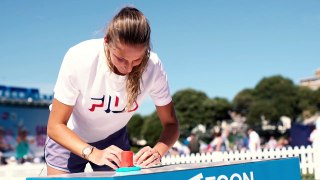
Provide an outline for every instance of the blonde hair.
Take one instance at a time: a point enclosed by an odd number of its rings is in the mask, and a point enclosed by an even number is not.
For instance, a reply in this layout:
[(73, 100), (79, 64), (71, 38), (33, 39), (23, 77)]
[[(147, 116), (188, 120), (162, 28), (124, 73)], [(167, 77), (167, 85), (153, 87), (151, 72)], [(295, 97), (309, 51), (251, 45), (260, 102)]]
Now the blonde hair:
[[(150, 39), (151, 29), (148, 21), (144, 14), (137, 9), (133, 7), (124, 7), (114, 16), (112, 20), (108, 26), (105, 38), (106, 38), (109, 44), (117, 43), (118, 42), (123, 43), (127, 45), (142, 45), (146, 47), (145, 55), (141, 63), (137, 66), (133, 67), (132, 71), (128, 74), (126, 87), (127, 93), (127, 107), (130, 108), (134, 103), (138, 96), (141, 92), (140, 86), (140, 82), (142, 82), (142, 75), (145, 70), (150, 54), (151, 46)], [(110, 59), (110, 53), (108, 49), (107, 53), (108, 59), (108, 65), (113, 72), (115, 72), (114, 68), (115, 68)]]

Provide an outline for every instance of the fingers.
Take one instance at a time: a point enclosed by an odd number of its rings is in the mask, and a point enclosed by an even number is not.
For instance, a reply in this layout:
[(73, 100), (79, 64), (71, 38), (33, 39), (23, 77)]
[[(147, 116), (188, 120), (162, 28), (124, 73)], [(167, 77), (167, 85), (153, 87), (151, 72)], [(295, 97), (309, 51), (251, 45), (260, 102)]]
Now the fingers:
[(112, 145), (113, 146), (109, 146), (108, 148), (112, 154), (113, 153), (118, 159), (121, 159), (121, 153), (123, 150), (116, 146)]
[(106, 161), (105, 165), (106, 165), (110, 167), (115, 170), (120, 166), (117, 167), (116, 165), (115, 165), (110, 161)]
[(119, 168), (120, 164), (120, 159), (115, 155), (111, 153), (107, 153), (109, 154), (106, 154), (105, 158), (107, 159), (107, 163), (109, 162), (113, 162), (116, 163), (116, 164)]
[(143, 148), (136, 154), (136, 155), (134, 159), (136, 164), (141, 166), (144, 167), (149, 167), (156, 164), (160, 163), (161, 157), (157, 150), (150, 148), (152, 147), (147, 146)]
[[(134, 156), (134, 163), (142, 167), (149, 167), (160, 163), (161, 159), (161, 156), (157, 150), (150, 147), (151, 146), (147, 146), (143, 148)], [(103, 158), (97, 161), (100, 161), (101, 165), (106, 165), (110, 167), (115, 170), (119, 167), (120, 167), (121, 161), (121, 153), (123, 150), (116, 146), (112, 145), (105, 149), (100, 151), (103, 151), (103, 156), (99, 156)]]
[(151, 150), (151, 147), (149, 146), (145, 146), (147, 147), (143, 147), (134, 157), (134, 162), (138, 164), (142, 164), (141, 163), (144, 159), (145, 158), (141, 157), (143, 155), (147, 152)]
[(120, 167), (121, 155), (121, 153), (123, 150), (116, 146), (112, 145), (102, 151), (104, 151), (103, 159), (104, 157), (105, 161), (104, 164), (114, 169), (118, 169), (116, 168)]
[(148, 159), (147, 159), (140, 164), (140, 166), (145, 167), (150, 167), (152, 166), (160, 163), (160, 155), (158, 153), (156, 154), (151, 155)]
[(114, 150), (118, 152), (119, 152), (120, 155), (123, 150), (118, 147), (114, 145), (110, 145), (112, 146), (109, 146), (109, 148)]

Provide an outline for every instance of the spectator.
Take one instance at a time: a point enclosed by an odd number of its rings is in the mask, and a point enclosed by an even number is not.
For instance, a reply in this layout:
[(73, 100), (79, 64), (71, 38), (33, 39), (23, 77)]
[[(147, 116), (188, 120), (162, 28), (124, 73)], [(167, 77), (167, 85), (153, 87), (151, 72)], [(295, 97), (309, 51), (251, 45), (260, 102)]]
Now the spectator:
[(275, 136), (270, 136), (270, 138), (266, 145), (266, 148), (271, 149), (275, 149), (277, 146), (277, 140), (273, 137)]
[(29, 143), (26, 137), (27, 137), (27, 131), (23, 129), (21, 130), (19, 130), (17, 140), (17, 144), (18, 144), (16, 148), (16, 156), (19, 164), (23, 164), (25, 162), (25, 158), (28, 153), (29, 149)]
[(10, 146), (7, 142), (4, 137), (4, 130), (1, 126), (0, 128), (0, 152), (6, 152), (11, 150), (11, 147)]
[(176, 156), (180, 155), (179, 151), (177, 147), (171, 147), (170, 151), (169, 149), (169, 154), (172, 156)]
[(277, 148), (281, 148), (285, 147), (289, 145), (289, 141), (284, 137), (282, 137), (284, 136), (280, 137), (277, 144)]
[(318, 120), (317, 120), (316, 124), (316, 128), (312, 131), (310, 135), (309, 140), (312, 144), (313, 146), (317, 146), (320, 145), (320, 119)]
[(208, 152), (218, 151), (222, 151), (221, 150), (223, 144), (223, 140), (221, 134), (221, 132), (220, 131), (216, 131), (215, 133), (214, 131), (214, 137), (213, 139), (208, 146)]
[(4, 130), (1, 126), (0, 129), (0, 164), (7, 164), (6, 160), (5, 162), (5, 156), (4, 158), (3, 153), (10, 151), (12, 149), (11, 147), (6, 141), (4, 137)]
[(198, 153), (200, 149), (200, 144), (197, 136), (193, 133), (190, 135), (190, 140), (188, 144), (189, 150), (190, 148), (190, 153)]
[(222, 131), (221, 138), (222, 136), (222, 149), (220, 150), (225, 151), (229, 151), (230, 147), (229, 149), (229, 130), (225, 129)]
[(246, 150), (249, 149), (249, 139), (247, 135), (244, 135), (243, 139), (242, 140), (242, 147), (240, 148), (241, 152), (242, 150)]
[(256, 131), (255, 131), (251, 128), (249, 128), (248, 131), (248, 137), (249, 135), (248, 139), (249, 137), (248, 147), (250, 151), (256, 151), (260, 149), (260, 137)]

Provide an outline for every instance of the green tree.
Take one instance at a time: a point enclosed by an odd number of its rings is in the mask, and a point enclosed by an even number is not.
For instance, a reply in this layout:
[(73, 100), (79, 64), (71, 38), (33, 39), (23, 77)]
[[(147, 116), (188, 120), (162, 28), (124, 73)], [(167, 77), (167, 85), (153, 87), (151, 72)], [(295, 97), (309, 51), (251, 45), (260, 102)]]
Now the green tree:
[(271, 123), (276, 123), (279, 121), (280, 117), (284, 115), (290, 117), (294, 119), (297, 117), (296, 105), (297, 99), (297, 94), (296, 87), (293, 82), (289, 79), (278, 75), (279, 76), (272, 76), (267, 78), (263, 78), (257, 85), (254, 90), (253, 94), (254, 98), (253, 97), (254, 102), (249, 109), (249, 113), (247, 117), (248, 121), (252, 124), (257, 124), (261, 123), (261, 118), (262, 114), (268, 121), (269, 119)]
[(129, 122), (127, 126), (129, 135), (129, 138), (132, 140), (136, 139), (140, 139), (142, 134), (141, 133), (144, 122), (144, 116), (143, 118), (140, 114), (136, 114), (134, 115), (133, 115)]
[(318, 95), (316, 94), (319, 92), (310, 89), (306, 87), (298, 87), (297, 90), (297, 111), (301, 114), (302, 114), (303, 119), (308, 118), (317, 112), (318, 108), (318, 106), (317, 106), (319, 102), (318, 100), (320, 100)]
[(320, 110), (320, 89), (315, 91), (305, 87), (301, 87), (294, 84), (292, 80), (278, 75), (275, 76), (267, 77), (260, 80), (254, 89), (245, 89), (239, 92), (235, 97), (232, 102), (233, 110), (238, 113), (242, 115), (247, 117), (247, 121), (250, 125), (259, 126), (261, 125), (261, 118), (263, 117), (268, 120), (272, 124), (277, 124), (281, 116), (287, 116), (294, 120), (296, 120), (298, 116), (303, 116), (304, 118), (312, 116), (316, 112)]
[(206, 126), (208, 128), (210, 128), (216, 124), (216, 120), (215, 118), (216, 114), (215, 109), (215, 102), (211, 99), (207, 98), (209, 99), (206, 99), (203, 103), (204, 109), (205, 107), (204, 112), (204, 122), (201, 123)]
[(154, 112), (150, 115), (145, 117), (145, 121), (142, 128), (141, 132), (143, 136), (143, 137), (147, 142), (148, 145), (152, 146), (156, 145), (155, 144), (158, 140), (160, 136), (162, 131), (162, 126), (159, 117), (158, 117), (156, 112)]
[(180, 134), (181, 138), (185, 138), (186, 137), (190, 134), (191, 130), (199, 124), (204, 122), (205, 120), (205, 108), (203, 104), (203, 102), (207, 100), (208, 98), (206, 94), (200, 91), (198, 91), (191, 89), (184, 89), (186, 90), (181, 90), (177, 92), (173, 95), (173, 101), (175, 106), (176, 114), (180, 124)]
[(246, 116), (249, 112), (250, 107), (255, 98), (253, 92), (255, 91), (252, 89), (245, 89), (241, 91), (234, 97), (232, 104), (233, 108), (233, 110), (237, 113), (243, 115), (241, 116)]
[(203, 124), (205, 124), (208, 128), (212, 128), (216, 123), (218, 121), (226, 120), (230, 119), (229, 111), (230, 111), (232, 106), (230, 102), (225, 98), (215, 97), (215, 98), (204, 101), (205, 112), (205, 116)]
[(253, 101), (251, 105), (248, 113), (246, 117), (247, 117), (247, 123), (252, 126), (255, 127), (257, 127), (261, 125), (261, 118), (263, 117), (267, 119), (273, 119), (278, 118), (277, 113), (277, 109), (275, 108), (273, 108), (273, 102), (268, 100), (261, 100), (257, 101)]
[(315, 92), (315, 102), (317, 109), (317, 111), (320, 111), (320, 88), (318, 88)]

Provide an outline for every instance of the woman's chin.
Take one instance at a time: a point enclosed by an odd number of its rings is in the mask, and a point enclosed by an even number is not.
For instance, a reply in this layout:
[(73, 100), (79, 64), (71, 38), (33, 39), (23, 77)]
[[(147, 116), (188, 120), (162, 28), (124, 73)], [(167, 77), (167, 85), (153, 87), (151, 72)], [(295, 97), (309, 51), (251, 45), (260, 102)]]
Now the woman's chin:
[(114, 74), (115, 72), (115, 74), (124, 76), (130, 73), (127, 72), (125, 71), (119, 71), (116, 67), (115, 70)]

